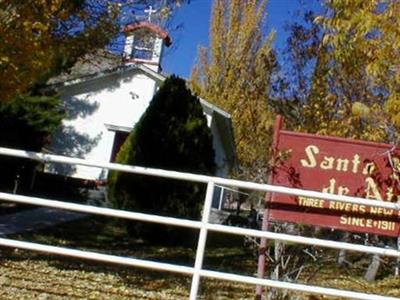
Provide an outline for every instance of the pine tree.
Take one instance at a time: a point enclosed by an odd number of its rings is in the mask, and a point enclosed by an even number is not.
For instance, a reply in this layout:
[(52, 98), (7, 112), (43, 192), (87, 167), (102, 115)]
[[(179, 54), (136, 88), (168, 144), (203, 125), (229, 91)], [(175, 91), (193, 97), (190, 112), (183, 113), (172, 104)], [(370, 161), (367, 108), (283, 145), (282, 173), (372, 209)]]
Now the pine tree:
[[(199, 101), (185, 86), (185, 81), (176, 77), (172, 77), (167, 79), (151, 101), (148, 108), (126, 140), (117, 156), (117, 163), (203, 174), (213, 174), (215, 167), (211, 133)], [(109, 179), (109, 195), (114, 207), (162, 215), (195, 219), (199, 218), (201, 208), (205, 195), (204, 185), (185, 182), (175, 182), (169, 179), (141, 176), (118, 172), (111, 172)], [(134, 224), (128, 227), (131, 233), (154, 242), (174, 242), (184, 240), (187, 236), (183, 233), (187, 231), (164, 226), (150, 225), (142, 227), (138, 224)]]
[[(64, 115), (59, 106), (59, 99), (55, 97), (33, 96), (20, 96), (8, 102), (0, 102), (0, 126), (1, 130), (0, 137), (0, 146), (31, 151), (41, 151), (43, 146), (49, 143), (52, 132), (61, 125), (61, 121)], [(15, 178), (19, 177), (20, 185), (20, 189), (26, 188), (29, 184), (33, 169), (37, 163), (27, 160), (5, 156), (0, 156), (0, 164), (2, 169), (8, 171), (0, 173), (0, 185), (7, 189), (13, 189)]]

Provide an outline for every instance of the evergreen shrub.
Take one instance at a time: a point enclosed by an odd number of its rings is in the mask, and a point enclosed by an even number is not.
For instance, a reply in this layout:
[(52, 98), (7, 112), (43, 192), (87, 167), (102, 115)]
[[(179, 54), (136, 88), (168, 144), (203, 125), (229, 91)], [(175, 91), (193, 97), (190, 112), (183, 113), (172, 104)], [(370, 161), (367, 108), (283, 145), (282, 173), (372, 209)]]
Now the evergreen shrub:
[[(171, 170), (204, 174), (213, 174), (215, 169), (214, 155), (211, 132), (207, 125), (207, 121), (199, 101), (186, 86), (185, 81), (177, 77), (172, 76), (165, 81), (150, 103), (146, 111), (128, 137), (117, 156), (117, 162), (124, 164)], [(109, 198), (115, 208), (169, 216), (196, 219), (200, 217), (201, 210), (205, 195), (205, 185), (156, 177), (144, 176), (119, 172), (111, 172), (109, 178)], [(128, 222), (128, 230), (131, 234), (151, 242), (164, 243), (191, 242), (194, 235), (192, 231), (162, 225)]]
[[(43, 146), (47, 145), (54, 130), (60, 126), (64, 113), (60, 107), (60, 101), (58, 97), (36, 96), (22, 95), (6, 102), (0, 100), (0, 146), (5, 147), (31, 151), (40, 152)], [(0, 155), (0, 187), (8, 190), (12, 190), (18, 178), (18, 191), (25, 190), (29, 187), (32, 179), (33, 171), (37, 163), (31, 160)]]

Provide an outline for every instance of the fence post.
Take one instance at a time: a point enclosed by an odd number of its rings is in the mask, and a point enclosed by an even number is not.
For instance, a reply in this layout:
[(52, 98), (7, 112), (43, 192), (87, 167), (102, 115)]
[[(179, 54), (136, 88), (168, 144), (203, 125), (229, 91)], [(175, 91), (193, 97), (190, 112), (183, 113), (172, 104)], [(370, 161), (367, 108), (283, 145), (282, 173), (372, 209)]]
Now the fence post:
[(202, 268), (205, 249), (207, 236), (207, 230), (206, 226), (208, 223), (211, 210), (212, 200), (214, 192), (214, 188), (215, 186), (213, 182), (209, 182), (207, 186), (207, 190), (203, 210), (202, 219), (201, 221), (202, 223), (200, 231), (199, 236), (196, 254), (194, 269), (191, 286), (190, 295), (190, 300), (197, 300), (198, 289), (200, 281), (200, 272)]
[(224, 194), (225, 188), (221, 186), (220, 189), (221, 190), (220, 193), (219, 201), (218, 210), (222, 210), (223, 206)]

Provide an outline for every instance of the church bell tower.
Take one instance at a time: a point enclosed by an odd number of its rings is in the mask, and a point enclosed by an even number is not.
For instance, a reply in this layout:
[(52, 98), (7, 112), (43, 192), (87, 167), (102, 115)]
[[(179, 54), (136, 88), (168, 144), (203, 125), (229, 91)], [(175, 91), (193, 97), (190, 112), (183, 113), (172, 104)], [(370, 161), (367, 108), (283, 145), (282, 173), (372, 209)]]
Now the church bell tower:
[(149, 15), (147, 20), (143, 21), (135, 21), (134, 23), (127, 25), (124, 29), (126, 36), (124, 51), (124, 63), (128, 65), (133, 63), (138, 64), (143, 64), (155, 71), (160, 71), (160, 63), (164, 45), (168, 47), (171, 45), (171, 40), (167, 32), (159, 26), (151, 22), (151, 16), (155, 11), (151, 7), (147, 10), (145, 10)]

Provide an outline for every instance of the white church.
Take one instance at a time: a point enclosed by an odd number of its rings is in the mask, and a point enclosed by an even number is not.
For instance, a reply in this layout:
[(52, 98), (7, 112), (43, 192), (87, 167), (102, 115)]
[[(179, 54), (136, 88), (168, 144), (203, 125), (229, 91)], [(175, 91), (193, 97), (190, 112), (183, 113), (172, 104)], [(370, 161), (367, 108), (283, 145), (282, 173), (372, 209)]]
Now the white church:
[[(148, 106), (154, 94), (166, 78), (161, 73), (161, 59), (164, 47), (171, 45), (171, 40), (168, 34), (158, 26), (146, 21), (142, 21), (126, 26), (124, 31), (126, 36), (123, 57), (114, 55), (104, 51), (94, 57), (88, 57), (77, 67), (72, 69), (71, 74), (55, 78), (49, 83), (51, 87), (57, 90), (61, 97), (67, 116), (63, 123), (63, 128), (54, 137), (48, 151), (52, 153), (104, 162), (108, 161), (113, 162), (121, 146)], [(204, 100), (200, 99), (201, 104), (213, 136), (213, 145), (215, 150), (217, 170), (215, 175), (226, 177), (235, 165), (236, 161), (235, 148), (231, 119), (229, 114)], [(48, 165), (45, 171), (87, 180), (107, 180), (107, 171), (98, 168), (79, 166), (73, 169), (60, 165)]]

